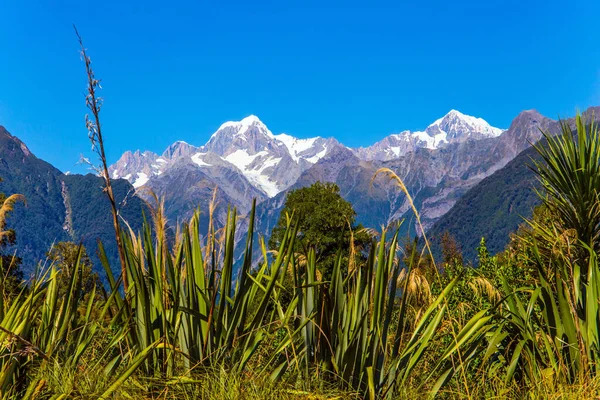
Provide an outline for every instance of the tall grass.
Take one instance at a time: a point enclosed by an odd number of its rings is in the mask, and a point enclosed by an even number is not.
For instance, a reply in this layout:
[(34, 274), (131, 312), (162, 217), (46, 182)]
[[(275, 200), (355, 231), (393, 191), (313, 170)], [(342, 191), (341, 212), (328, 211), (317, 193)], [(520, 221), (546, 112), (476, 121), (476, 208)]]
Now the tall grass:
[(417, 322), (416, 327), (409, 332), (406, 308), (406, 296), (398, 295), (405, 292), (409, 281), (404, 279), (404, 287), (398, 287), (401, 265), (397, 260), (398, 230), (393, 234), (390, 243), (386, 242), (386, 232), (384, 229), (378, 242), (373, 242), (366, 265), (345, 276), (342, 272), (341, 255), (335, 266), (330, 283), (319, 281), (316, 275), (317, 269), (314, 252), (309, 253), (305, 273), (301, 274), (292, 262), (296, 293), (293, 304), (296, 309), (285, 314), (294, 327), (289, 336), (277, 349), (278, 353), (287, 348), (296, 347), (289, 351), (298, 362), (290, 364), (286, 359), (275, 369), (274, 377), (279, 377), (288, 367), (295, 367), (307, 377), (311, 374), (320, 372), (325, 377), (334, 378), (342, 383), (344, 387), (356, 390), (371, 398), (379, 397), (392, 398), (398, 385), (404, 385), (413, 374), (424, 354), (433, 343), (446, 309), (440, 305), (444, 298), (451, 292), (455, 282), (451, 282), (426, 310)]
[[(149, 224), (145, 224), (140, 236), (131, 231), (123, 237), (126, 250), (128, 289), (122, 296), (118, 290), (119, 284), (112, 275), (110, 267), (105, 261), (106, 271), (119, 308), (120, 324), (131, 326), (124, 338), (129, 348), (144, 349), (150, 344), (158, 341), (163, 345), (142, 364), (143, 371), (150, 375), (173, 376), (177, 373), (178, 359), (187, 370), (200, 365), (211, 365), (224, 362), (240, 370), (245, 366), (264, 336), (263, 321), (269, 320), (267, 306), (281, 270), (285, 268), (293, 235), (287, 235), (282, 244), (280, 255), (271, 264), (264, 262), (258, 269), (255, 276), (251, 276), (254, 208), (253, 208), (244, 259), (236, 279), (233, 251), (237, 216), (235, 209), (228, 212), (227, 223), (219, 240), (214, 236), (203, 248), (199, 230), (199, 212), (195, 213), (190, 222), (183, 228), (175, 246), (170, 249), (165, 235), (160, 232), (154, 236)], [(207, 246), (213, 250), (212, 254), (204, 250)], [(249, 310), (250, 304), (256, 304), (256, 309)], [(209, 254), (209, 259), (205, 260), (204, 254)]]
[[(304, 266), (300, 268), (293, 250), (297, 229), (291, 217), (276, 257), (270, 260), (262, 239), (263, 259), (256, 270), (251, 270), (252, 262), (254, 209), (253, 205), (243, 261), (236, 274), (233, 251), (237, 216), (235, 209), (229, 211), (225, 228), (203, 242), (199, 231), (199, 212), (181, 229), (177, 240), (168, 242), (160, 206), (153, 211), (154, 228), (147, 221), (139, 234), (130, 230), (121, 232), (126, 258), (126, 275), (114, 278), (102, 246), (100, 252), (110, 288), (102, 302), (94, 293), (82, 297), (81, 273), (78, 262), (66, 295), (59, 296), (57, 275), (62, 271), (52, 267), (14, 300), (8, 310), (1, 310), (3, 339), (12, 343), (5, 352), (20, 356), (2, 358), (4, 390), (7, 396), (31, 396), (43, 385), (31, 371), (46, 369), (53, 362), (75, 371), (85, 365), (93, 372), (102, 364), (105, 384), (99, 398), (115, 392), (133, 373), (164, 380), (190, 379), (200, 369), (219, 366), (240, 373), (244, 371), (263, 340), (277, 330), (286, 330), (285, 338), (272, 350), (271, 360), (260, 367), (276, 381), (295, 373), (306, 378), (317, 371), (326, 380), (343, 383), (337, 387), (358, 391), (369, 397), (389, 397), (412, 376), (428, 348), (433, 344), (446, 310), (440, 303), (453, 290), (453, 282), (431, 304), (410, 330), (406, 315), (405, 287), (397, 287), (401, 268), (397, 255), (398, 231), (388, 241), (386, 231), (382, 231), (379, 242), (373, 242), (366, 265), (345, 276), (340, 255), (330, 282), (318, 280), (315, 253), (309, 253)], [(290, 303), (281, 301), (285, 271), (291, 271), (294, 282), (294, 294)], [(100, 351), (93, 349), (96, 364), (90, 365), (91, 346), (99, 339), (98, 332), (111, 332)], [(127, 279), (127, 291), (122, 291), (123, 279)]]
[[(0, 355), (0, 394), (2, 398), (35, 398), (44, 389), (45, 381), (36, 379), (32, 371), (54, 364), (59, 364), (74, 370), (79, 367), (83, 356), (90, 348), (110, 310), (115, 293), (100, 304), (96, 303), (95, 288), (85, 301), (82, 295), (82, 276), (79, 261), (81, 250), (66, 293), (59, 295), (58, 276), (61, 272), (55, 267), (50, 268), (17, 295), (8, 307), (3, 304), (0, 308), (0, 340), (3, 345)], [(118, 384), (129, 377), (150, 351), (148, 347), (136, 353), (121, 353), (115, 357), (118, 348), (110, 345), (98, 360), (98, 363), (108, 361), (108, 365), (101, 371), (111, 385), (98, 395), (103, 398), (115, 390)], [(113, 374), (119, 367), (123, 358), (128, 359), (129, 367), (116, 378)], [(92, 312), (95, 308), (98, 313), (92, 319)]]

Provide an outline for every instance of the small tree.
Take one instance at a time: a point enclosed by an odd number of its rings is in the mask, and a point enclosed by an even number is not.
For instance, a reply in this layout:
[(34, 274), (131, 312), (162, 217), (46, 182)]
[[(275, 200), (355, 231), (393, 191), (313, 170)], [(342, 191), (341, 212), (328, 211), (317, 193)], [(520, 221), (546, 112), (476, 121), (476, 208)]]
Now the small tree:
[(463, 264), (463, 256), (459, 245), (454, 236), (447, 231), (445, 231), (442, 236), (441, 241), (441, 247), (443, 263), (444, 265), (453, 264)]
[(291, 191), (288, 195), (277, 225), (273, 228), (269, 243), (270, 249), (277, 250), (285, 232), (287, 218), (293, 214), (298, 220), (299, 225), (298, 234), (295, 244), (295, 251), (303, 255), (307, 255), (311, 248), (315, 251), (320, 271), (325, 280), (329, 278), (339, 251), (341, 251), (344, 258), (348, 259), (351, 249), (350, 240), (352, 236), (356, 256), (359, 260), (362, 256), (361, 250), (370, 242), (371, 236), (355, 220), (356, 214), (351, 204), (341, 197), (339, 187), (333, 183), (316, 182), (311, 186)]

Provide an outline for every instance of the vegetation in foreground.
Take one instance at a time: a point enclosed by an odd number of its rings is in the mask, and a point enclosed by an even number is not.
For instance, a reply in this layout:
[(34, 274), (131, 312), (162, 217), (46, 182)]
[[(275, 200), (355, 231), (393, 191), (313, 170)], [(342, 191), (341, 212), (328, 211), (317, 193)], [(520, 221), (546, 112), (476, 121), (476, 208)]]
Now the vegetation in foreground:
[[(121, 274), (114, 276), (101, 244), (98, 251), (109, 286), (99, 284), (83, 247), (63, 242), (49, 251), (49, 266), (40, 268), (32, 281), (20, 285), (15, 256), (2, 255), (0, 282), (0, 395), (6, 399), (257, 398), (414, 398), (423, 396), (449, 398), (594, 398), (600, 394), (599, 358), (600, 238), (600, 136), (596, 125), (588, 126), (579, 115), (575, 133), (564, 123), (562, 136), (546, 137), (548, 144), (535, 146), (541, 159), (533, 166), (543, 189), (539, 194), (542, 204), (532, 219), (520, 228), (503, 254), (490, 255), (483, 239), (478, 249), (478, 266), (465, 265), (456, 242), (447, 234), (443, 239), (443, 260), (435, 261), (426, 239), (410, 242), (398, 237), (399, 224), (373, 232), (354, 225), (354, 214), (332, 185), (318, 184), (291, 195), (269, 248), (260, 238), (261, 260), (253, 259), (254, 206), (249, 216), (249, 229), (240, 267), (235, 265), (236, 209), (230, 210), (226, 226), (219, 230), (210, 221), (208, 232), (199, 232), (199, 211), (188, 223), (178, 227), (174, 238), (170, 236), (161, 200), (156, 198), (141, 232), (135, 232), (119, 219), (116, 203), (112, 210)], [(108, 196), (112, 196), (104, 156), (95, 79), (87, 55), (83, 52), (88, 74), (88, 103), (94, 119), (87, 122), (91, 140), (101, 157)], [(6, 225), (6, 216), (21, 198), (15, 195), (4, 198), (0, 213), (0, 235), (7, 240), (16, 240)], [(380, 171), (405, 189), (401, 180), (391, 171)]]

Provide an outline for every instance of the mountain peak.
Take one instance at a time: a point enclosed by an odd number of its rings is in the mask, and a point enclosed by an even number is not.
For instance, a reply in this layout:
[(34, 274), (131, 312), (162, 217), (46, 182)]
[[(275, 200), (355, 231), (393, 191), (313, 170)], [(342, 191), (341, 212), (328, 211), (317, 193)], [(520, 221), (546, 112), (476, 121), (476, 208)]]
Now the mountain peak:
[(222, 124), (217, 131), (217, 132), (223, 129), (228, 128), (239, 128), (239, 132), (244, 132), (252, 126), (255, 126), (266, 129), (265, 124), (255, 115), (250, 115), (239, 121), (228, 121)]
[(240, 122), (243, 124), (247, 124), (249, 125), (253, 123), (262, 123), (260, 119), (255, 115), (252, 114), (247, 117), (243, 118)]
[(457, 110), (453, 109), (451, 109), (446, 115), (446, 116), (450, 116), (461, 117), (465, 117), (466, 115)]
[(196, 147), (184, 141), (179, 140), (167, 147), (167, 149), (163, 152), (162, 157), (165, 157), (169, 159), (172, 159), (184, 156), (188, 156), (197, 151)]
[(452, 109), (445, 115), (433, 123), (427, 128), (427, 132), (436, 131), (444, 131), (447, 135), (448, 139), (466, 136), (495, 137), (499, 136), (504, 130), (499, 128), (492, 127), (488, 122), (483, 119), (464, 114), (457, 110)]
[(5, 143), (11, 142), (10, 147), (18, 146), (23, 154), (23, 155), (28, 157), (33, 155), (24, 142), (23, 142), (15, 136), (12, 135), (4, 126), (0, 125), (0, 147), (5, 146)]
[(517, 128), (522, 125), (525, 125), (533, 123), (537, 123), (546, 119), (548, 119), (534, 109), (526, 110), (520, 112), (512, 121), (509, 129), (513, 130)]

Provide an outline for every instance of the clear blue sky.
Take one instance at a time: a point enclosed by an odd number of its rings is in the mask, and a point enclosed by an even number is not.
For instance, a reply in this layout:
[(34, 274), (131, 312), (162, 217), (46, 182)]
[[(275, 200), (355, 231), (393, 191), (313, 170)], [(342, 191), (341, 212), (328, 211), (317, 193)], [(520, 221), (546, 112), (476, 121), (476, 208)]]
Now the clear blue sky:
[(402, 129), (420, 129), (453, 108), (483, 118), (497, 127), (507, 127), (520, 110), (534, 108), (551, 117), (574, 114), (575, 109), (600, 104), (600, 32), (597, 27), (600, 0), (548, 1), (489, 0), (328, 2), (307, 0), (251, 1), (5, 0), (0, 2), (0, 124), (25, 141), (35, 154), (63, 170), (85, 171), (75, 165), (80, 154), (90, 154), (84, 122), (84, 70), (71, 24), (77, 24), (104, 88), (105, 105), (102, 116), (110, 161), (114, 162), (124, 150), (141, 148), (159, 152), (178, 138), (200, 146), (225, 120), (237, 120), (256, 113), (274, 133), (286, 132), (300, 137), (333, 136), (349, 146), (367, 145)]

